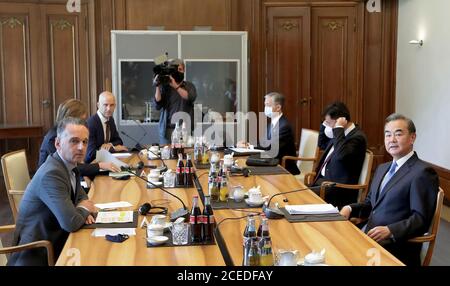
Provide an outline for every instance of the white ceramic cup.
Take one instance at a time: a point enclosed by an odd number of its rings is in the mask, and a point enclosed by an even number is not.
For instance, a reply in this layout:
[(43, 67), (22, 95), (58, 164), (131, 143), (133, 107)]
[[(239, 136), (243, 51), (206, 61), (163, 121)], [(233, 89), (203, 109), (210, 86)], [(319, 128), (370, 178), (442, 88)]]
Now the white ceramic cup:
[(248, 191), (248, 193), (249, 201), (254, 202), (260, 202), (262, 199), (262, 194), (260, 190), (256, 188), (253, 188)]
[(151, 146), (149, 149), (148, 155), (148, 159), (154, 159), (158, 158), (159, 148), (159, 146)]
[(228, 167), (231, 167), (233, 164), (233, 157), (230, 153), (229, 155), (225, 155), (224, 158), (224, 165)]
[(149, 177), (149, 181), (153, 182), (154, 183), (160, 182), (159, 181), (160, 171), (156, 169), (152, 169), (150, 172), (149, 176), (147, 177)]
[(149, 224), (147, 227), (147, 236), (149, 237), (158, 236), (162, 236), (163, 234), (164, 228), (165, 227), (161, 225)]
[(165, 225), (167, 217), (166, 216), (161, 214), (156, 214), (158, 215), (154, 215), (151, 220), (151, 224), (156, 225), (166, 226)]

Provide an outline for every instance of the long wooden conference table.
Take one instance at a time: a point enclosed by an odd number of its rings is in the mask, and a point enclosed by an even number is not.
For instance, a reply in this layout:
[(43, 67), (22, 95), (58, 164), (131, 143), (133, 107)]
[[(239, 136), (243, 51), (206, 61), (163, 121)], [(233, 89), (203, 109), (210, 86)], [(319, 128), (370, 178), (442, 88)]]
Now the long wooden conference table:
[[(122, 243), (112, 243), (101, 237), (91, 237), (92, 229), (82, 229), (70, 235), (57, 261), (58, 266), (72, 265), (93, 266), (118, 265), (135, 266), (223, 266), (227, 264), (241, 265), (243, 256), (242, 237), (246, 223), (245, 219), (224, 221), (218, 228), (224, 243), (204, 246), (155, 247), (147, 248), (146, 243), (146, 229), (138, 228), (144, 216), (139, 216), (138, 227), (135, 235)], [(334, 266), (364, 266), (369, 265), (394, 266), (403, 265), (400, 261), (363, 233), (349, 221), (336, 221), (291, 223), (284, 219), (268, 221), (274, 250), (281, 249), (297, 249), (301, 258), (312, 251), (326, 250), (326, 264)], [(125, 181), (115, 180), (107, 176), (97, 176), (94, 181), (89, 192), (90, 199), (97, 203), (126, 201), (134, 206), (123, 210), (135, 210), (146, 201), (154, 205), (166, 204), (171, 212), (181, 207), (180, 202), (169, 195), (157, 189), (147, 189), (145, 182), (135, 177)], [(242, 177), (244, 176), (231, 176), (229, 184), (234, 185), (241, 184), (247, 189), (259, 185), (264, 196), (304, 188), (304, 186), (290, 174)], [(275, 197), (271, 204), (278, 202), (282, 207), (285, 203), (283, 199), (288, 199), (288, 204), (315, 204), (324, 202), (310, 190)], [(196, 188), (167, 189), (180, 197), (190, 210), (192, 203), (192, 197), (199, 194)], [(214, 210), (215, 219), (218, 223), (226, 218), (248, 216), (248, 212), (226, 209)], [(203, 188), (207, 190), (208, 170), (196, 170)], [(176, 160), (166, 160), (167, 167), (175, 169)], [(139, 160), (136, 155), (125, 161), (135, 165)], [(252, 211), (260, 212), (262, 208), (256, 208)], [(152, 164), (160, 164), (157, 160)]]

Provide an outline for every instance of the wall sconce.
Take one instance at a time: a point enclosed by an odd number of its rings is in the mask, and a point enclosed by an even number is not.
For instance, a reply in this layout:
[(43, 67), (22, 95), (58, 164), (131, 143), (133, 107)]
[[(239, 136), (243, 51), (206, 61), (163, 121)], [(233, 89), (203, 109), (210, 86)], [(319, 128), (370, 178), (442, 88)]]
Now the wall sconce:
[(423, 46), (424, 42), (423, 40), (412, 40), (408, 42), (410, 43), (408, 44), (419, 45), (420, 47)]

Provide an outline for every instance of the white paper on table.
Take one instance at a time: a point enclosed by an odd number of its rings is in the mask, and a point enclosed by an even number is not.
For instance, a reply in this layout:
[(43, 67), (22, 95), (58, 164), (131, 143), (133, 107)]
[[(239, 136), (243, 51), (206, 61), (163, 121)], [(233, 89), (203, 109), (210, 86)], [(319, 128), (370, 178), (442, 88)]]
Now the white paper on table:
[(135, 176), (134, 174), (127, 171), (122, 171), (120, 172), (109, 172), (108, 176), (113, 177), (119, 178), (125, 176)]
[(92, 236), (97, 237), (103, 237), (107, 235), (127, 234), (127, 235), (131, 236), (135, 236), (136, 234), (136, 232), (134, 228), (104, 228), (100, 229), (96, 229), (92, 232)]
[(337, 214), (339, 213), (337, 209), (337, 208), (330, 204), (306, 204), (302, 205), (286, 205), (285, 208), (288, 212), (290, 214)]
[(98, 212), (97, 215), (95, 223), (124, 223), (133, 222), (133, 211), (111, 211), (109, 212)]
[(228, 148), (231, 150), (236, 153), (262, 153), (266, 151), (264, 150), (256, 149), (240, 148), (234, 147), (236, 148)]
[(122, 201), (118, 202), (115, 202), (99, 204), (95, 204), (95, 208), (96, 207), (100, 209), (113, 209), (117, 208), (130, 207), (133, 205), (128, 202)]
[(116, 158), (127, 158), (131, 156), (133, 154), (129, 153), (112, 153), (111, 155)]
[(111, 162), (117, 166), (120, 167), (128, 167), (128, 164), (125, 163), (120, 160), (114, 156), (108, 151), (103, 149), (96, 151), (96, 161), (99, 162)]

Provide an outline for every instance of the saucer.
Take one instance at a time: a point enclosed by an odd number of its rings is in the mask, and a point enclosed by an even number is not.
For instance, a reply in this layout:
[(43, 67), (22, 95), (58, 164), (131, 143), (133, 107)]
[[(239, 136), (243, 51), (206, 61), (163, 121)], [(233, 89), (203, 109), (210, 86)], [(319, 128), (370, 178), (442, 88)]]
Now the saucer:
[(166, 222), (163, 224), (156, 224), (150, 223), (150, 225), (155, 226), (162, 226), (164, 230), (165, 231), (169, 230), (173, 223), (171, 222)]
[(251, 201), (247, 198), (246, 200), (245, 198), (245, 202), (248, 203), (246, 204), (252, 207), (259, 207), (263, 205), (265, 201), (266, 200), (262, 199), (261, 200), (257, 202), (253, 202)]
[(304, 263), (304, 259), (300, 259), (299, 261), (298, 259), (297, 266), (329, 266), (329, 265), (324, 263), (310, 264), (306, 264)]
[(147, 240), (150, 244), (156, 246), (156, 245), (160, 245), (166, 243), (168, 241), (168, 237), (164, 236), (151, 236), (153, 237), (148, 237)]

